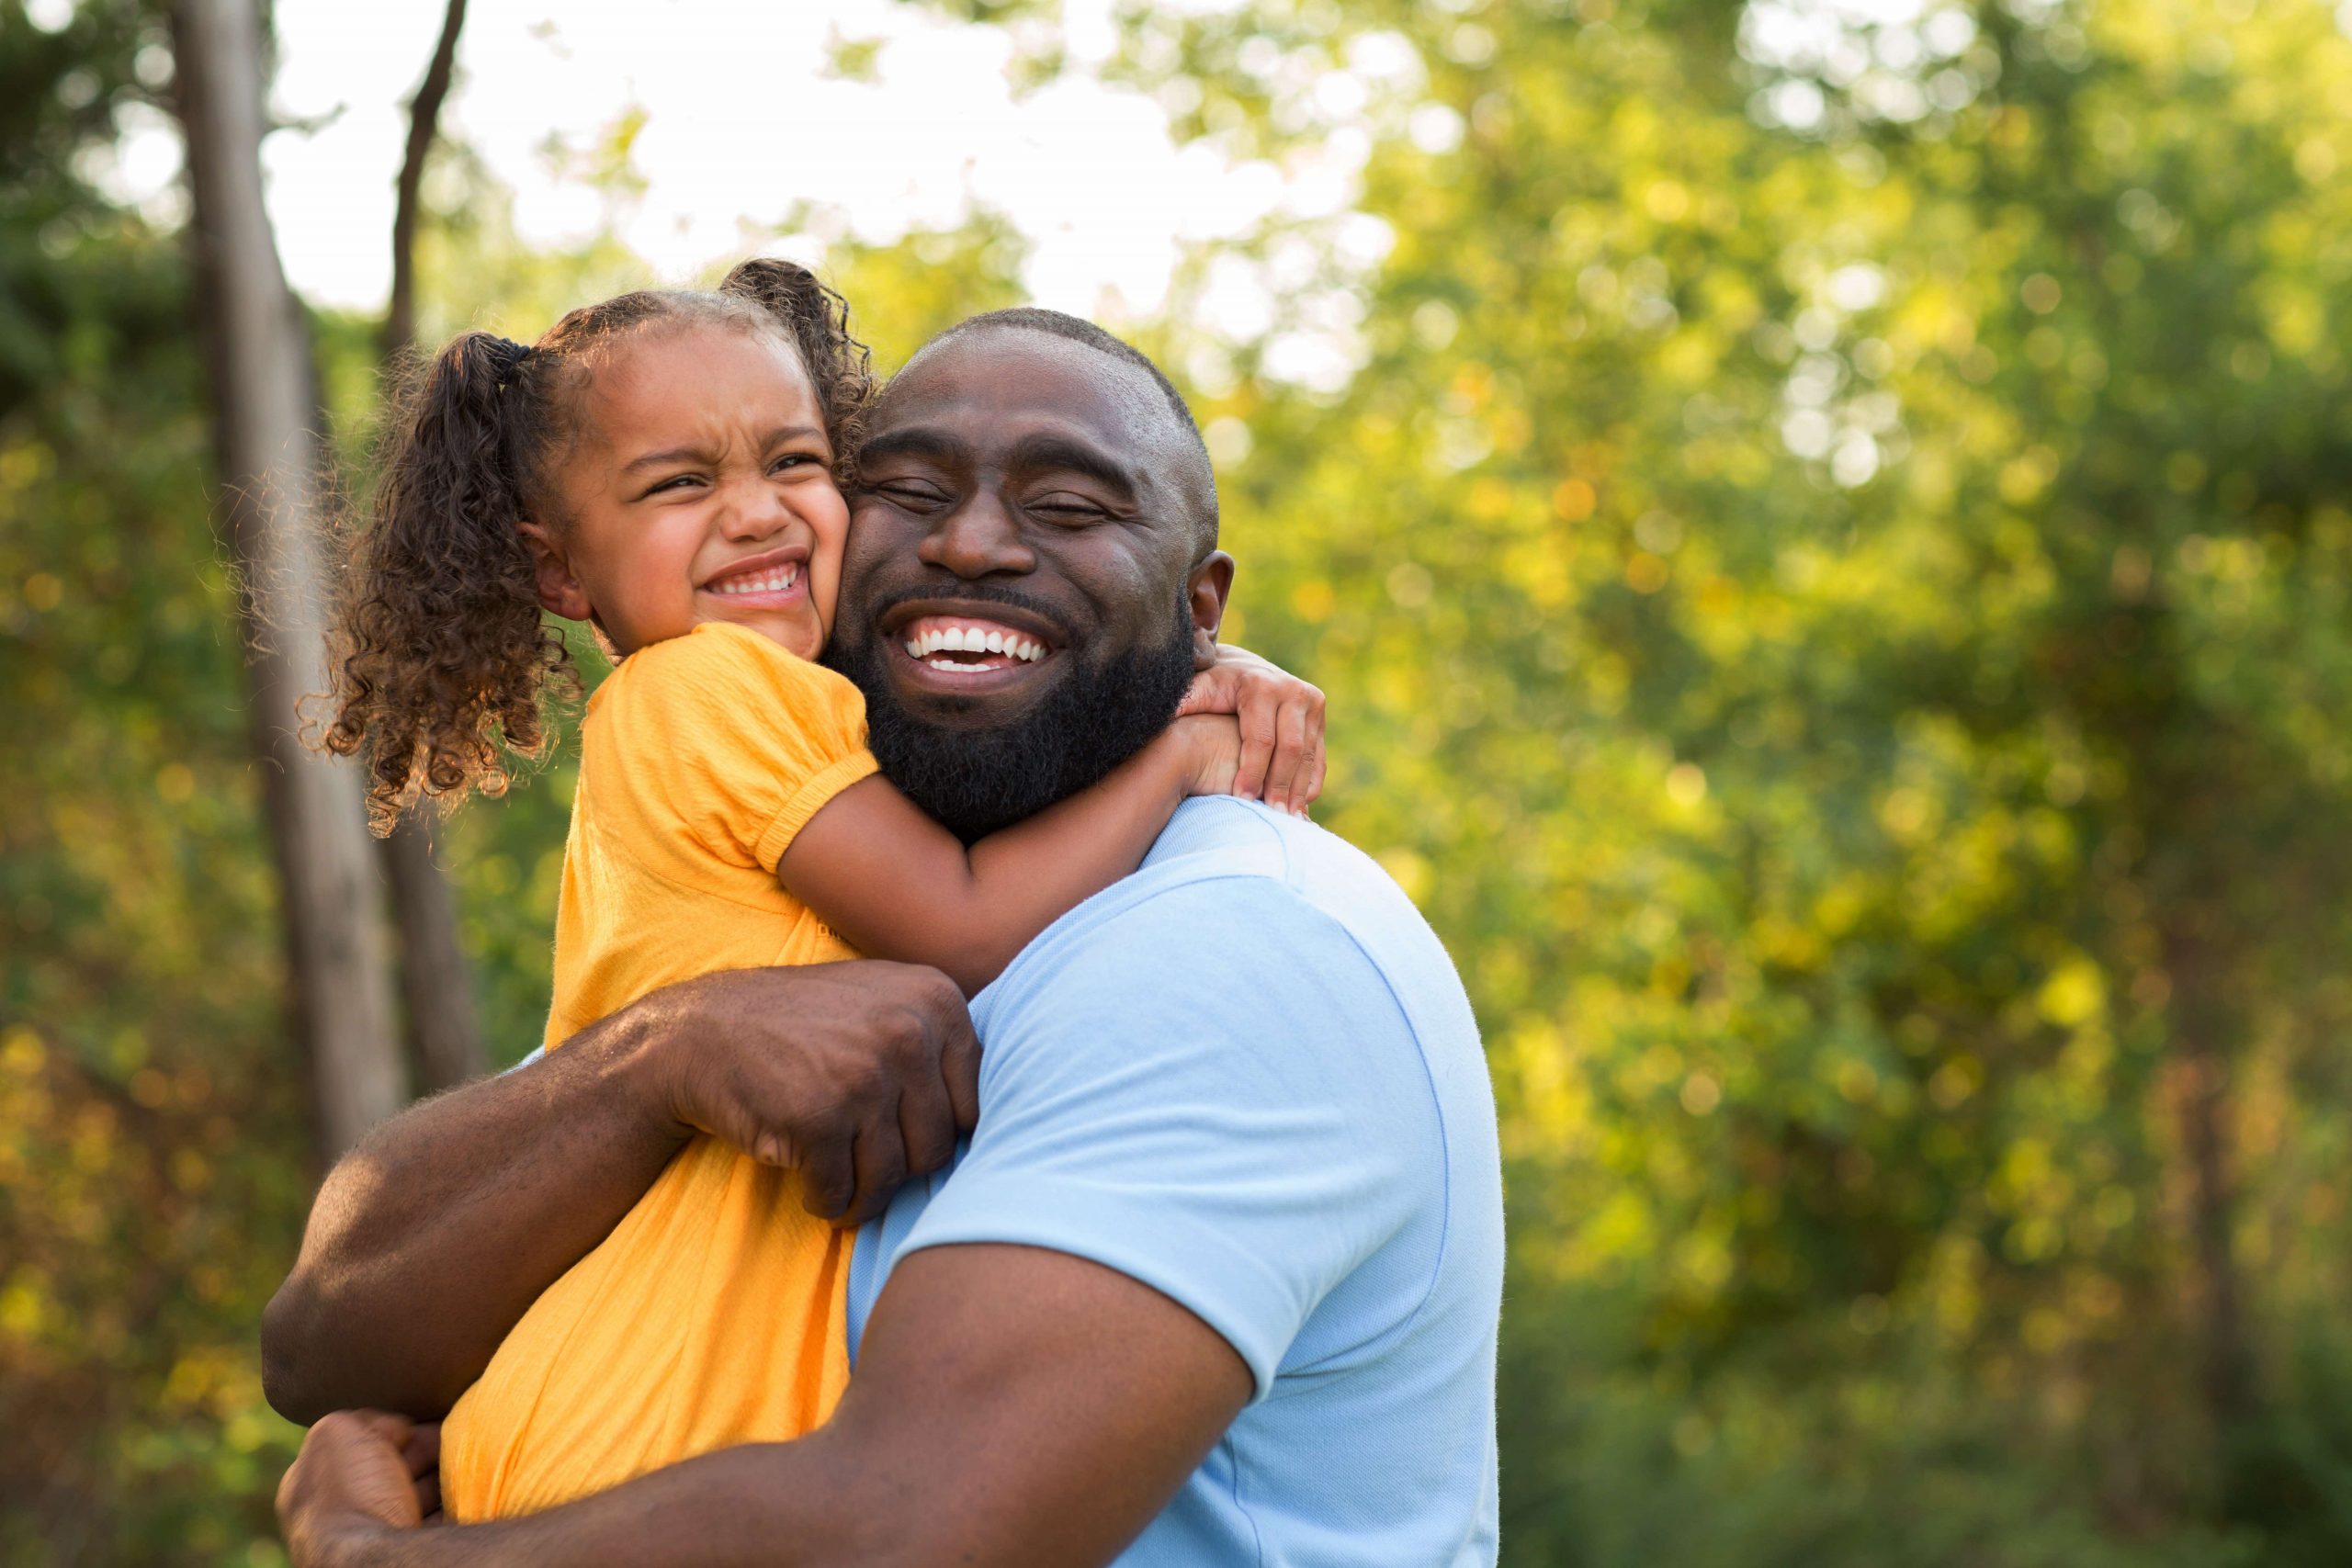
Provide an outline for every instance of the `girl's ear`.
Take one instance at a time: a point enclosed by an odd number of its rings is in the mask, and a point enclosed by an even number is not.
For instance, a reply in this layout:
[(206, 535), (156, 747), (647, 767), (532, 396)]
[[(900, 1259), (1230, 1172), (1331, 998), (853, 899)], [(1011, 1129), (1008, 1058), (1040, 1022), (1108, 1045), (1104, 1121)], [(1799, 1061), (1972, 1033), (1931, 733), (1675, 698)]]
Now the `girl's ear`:
[(548, 612), (576, 621), (587, 621), (593, 616), (593, 607), (585, 590), (574, 573), (560, 543), (542, 525), (524, 521), (516, 525), (531, 556), (534, 568), (537, 602)]

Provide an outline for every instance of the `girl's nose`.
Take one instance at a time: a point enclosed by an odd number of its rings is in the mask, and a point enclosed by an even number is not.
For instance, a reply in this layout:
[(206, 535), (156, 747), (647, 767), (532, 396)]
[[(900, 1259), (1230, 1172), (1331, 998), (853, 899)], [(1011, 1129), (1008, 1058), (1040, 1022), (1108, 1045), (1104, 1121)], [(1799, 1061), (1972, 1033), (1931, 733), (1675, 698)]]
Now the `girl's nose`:
[(739, 542), (755, 542), (771, 536), (787, 525), (793, 514), (772, 485), (761, 483), (740, 487), (722, 508), (718, 525), (724, 537)]

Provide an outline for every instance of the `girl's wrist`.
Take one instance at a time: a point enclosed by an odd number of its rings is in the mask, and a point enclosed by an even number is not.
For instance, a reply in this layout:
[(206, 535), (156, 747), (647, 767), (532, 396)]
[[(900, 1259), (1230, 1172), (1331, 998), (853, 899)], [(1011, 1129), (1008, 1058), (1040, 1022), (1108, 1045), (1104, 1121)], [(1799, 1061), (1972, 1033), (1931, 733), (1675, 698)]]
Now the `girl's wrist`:
[(1234, 717), (1222, 714), (1190, 715), (1176, 721), (1173, 731), (1182, 747), (1180, 787), (1183, 796), (1228, 793), (1238, 757)]

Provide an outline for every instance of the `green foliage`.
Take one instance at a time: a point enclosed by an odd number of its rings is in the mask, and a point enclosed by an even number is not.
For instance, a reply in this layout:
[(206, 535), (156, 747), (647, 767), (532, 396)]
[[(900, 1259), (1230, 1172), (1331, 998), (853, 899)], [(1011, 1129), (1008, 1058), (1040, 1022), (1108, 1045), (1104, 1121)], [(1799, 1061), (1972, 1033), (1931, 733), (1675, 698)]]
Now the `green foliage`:
[[(1514, 1235), (1501, 1409), (1507, 1561), (1522, 1563), (2304, 1564), (2352, 1552), (2352, 1343), (2332, 1309), (2346, 1284), (2346, 905), (2352, 676), (2352, 423), (2344, 412), (2352, 50), (2317, 6), (1933, 7), (1808, 54), (1756, 6), (1645, 0), (1271, 1), (1131, 17), (1118, 72), (1238, 158), (1360, 160), (1363, 218), (1288, 219), (1198, 262), (1144, 341), (1192, 391), (1219, 459), (1239, 576), (1231, 631), (1330, 691), (1336, 754), (1325, 819), (1387, 863), (1449, 941), (1484, 1020), (1505, 1118)], [(0, 5), (0, 1560), (269, 1561), (267, 1493), (293, 1434), (260, 1405), (252, 1325), (292, 1251), (309, 1178), (224, 570), (205, 523), (204, 405), (177, 247), (90, 190), (77, 160), (141, 94), (153, 7), (89, 3), (54, 37)], [(537, 1041), (571, 763), (565, 755), (443, 829), (493, 1049), (509, 1060)], [(647, 280), (615, 242), (543, 256), (514, 243), (501, 195), (459, 148), (431, 171), (423, 337), (480, 324), (529, 338), (569, 307)], [(886, 367), (957, 316), (1018, 299), (1019, 239), (985, 214), (960, 231), (826, 252)], [(368, 321), (320, 321), (322, 380), (357, 487), (379, 382)], [(1204, 326), (1214, 270), (1259, 267), (1283, 300), (1272, 332), (1236, 344)], [(1051, 6), (977, 7), (1034, 48), (1024, 82), (1058, 67)], [(618, 214), (633, 197), (627, 122), (585, 156)], [(2238, 1363), (2209, 1303), (2216, 1271), (2238, 1292)]]
[[(2305, 1538), (2333, 1462), (2305, 1382), (2266, 1355), (2209, 1398), (2198, 1367), (2337, 1288), (2345, 1256), (2332, 1043), (2346, 1021), (2343, 840), (2346, 635), (2343, 195), (2335, 170), (2352, 56), (2324, 10), (2290, 7), (2233, 21), (2153, 4), (2048, 14), (1959, 13), (1858, 82), (1733, 28), (1725, 7), (1587, 5), (1275, 5), (1130, 26), (1129, 68), (1197, 133), (1279, 162), (1328, 154), (1331, 71), (1401, 52), (1422, 63), (1342, 118), (1372, 130), (1363, 204), (1394, 236), (1364, 287), (1356, 374), (1335, 394), (1272, 382), (1252, 351), (1204, 412), (1245, 422), (1247, 459), (1227, 476), (1247, 635), (1331, 691), (1340, 767), (1331, 825), (1384, 855), (1454, 945), (1487, 1026), (1514, 1168), (1513, 1345), (1503, 1485), (1517, 1561), (1883, 1561), (1900, 1518), (1905, 1562), (2144, 1561), (2153, 1540), (2199, 1562)], [(2232, 1286), (2261, 1280), (2250, 1323), (2207, 1314), (2209, 1218)], [(2238, 1150), (2225, 1188), (2182, 1145), (2212, 1126)], [(1311, 278), (1275, 335), (1334, 319)], [(1708, 1431), (1772, 1433), (1742, 1450), (1651, 1441)], [(1820, 110), (1792, 131), (1770, 109), (1808, 95)], [(1566, 1351), (1596, 1313), (1619, 1331)]]

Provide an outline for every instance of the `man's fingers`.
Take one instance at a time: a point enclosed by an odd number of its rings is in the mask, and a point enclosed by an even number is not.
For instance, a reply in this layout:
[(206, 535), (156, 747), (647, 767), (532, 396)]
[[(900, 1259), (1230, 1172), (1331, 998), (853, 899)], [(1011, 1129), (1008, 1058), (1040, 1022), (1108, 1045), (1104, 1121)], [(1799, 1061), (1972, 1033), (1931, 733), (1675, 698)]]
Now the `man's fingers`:
[(956, 1130), (954, 1110), (943, 1081), (935, 1076), (918, 1075), (904, 1084), (898, 1116), (909, 1174), (926, 1175), (944, 1168), (953, 1154)]
[(811, 1145), (801, 1170), (804, 1186), (804, 1206), (812, 1215), (830, 1221), (838, 1220), (847, 1212), (854, 1197), (855, 1184), (851, 1141), (847, 1136), (829, 1137)]
[(977, 1124), (978, 1111), (978, 1077), (981, 1049), (968, 1014), (959, 1008), (947, 1022), (940, 1059), (940, 1076), (949, 1100), (956, 1132), (968, 1134)]
[(853, 1162), (856, 1185), (851, 1204), (840, 1217), (841, 1224), (858, 1225), (880, 1213), (907, 1178), (909, 1168), (907, 1152), (895, 1113), (861, 1130), (854, 1140)]
[(401, 1445), (401, 1455), (413, 1478), (421, 1478), (436, 1470), (441, 1446), (441, 1426), (436, 1422), (415, 1426)]
[(404, 1449), (416, 1428), (415, 1423), (404, 1416), (375, 1409), (358, 1409), (331, 1413), (313, 1426), (312, 1434), (320, 1441), (333, 1441), (360, 1433), (383, 1440), (397, 1449)]

